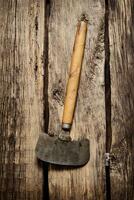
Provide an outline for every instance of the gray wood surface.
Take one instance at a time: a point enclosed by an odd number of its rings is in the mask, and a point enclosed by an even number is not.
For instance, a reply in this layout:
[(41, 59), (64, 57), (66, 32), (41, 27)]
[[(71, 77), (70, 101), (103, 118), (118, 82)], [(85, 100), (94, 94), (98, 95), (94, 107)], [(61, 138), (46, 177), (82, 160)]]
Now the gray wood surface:
[(43, 64), (42, 60), (43, 54), (44, 26), (44, 2), (31, 0), (27, 1), (15, 0), (0, 0), (0, 76), (0, 200), (22, 200), (26, 199), (33, 200), (42, 199), (43, 189), (42, 191), (43, 178), (41, 165), (36, 161), (34, 149), (40, 132), (43, 125)]
[(110, 51), (111, 80), (112, 113), (112, 147), (111, 180), (111, 185), (112, 199), (115, 200), (119, 199), (122, 200), (134, 200), (134, 178), (133, 174), (134, 170), (134, 61), (133, 57), (134, 51), (134, 2), (129, 0), (120, 0), (116, 1), (110, 0), (109, 9), (110, 19), (109, 17)]
[(49, 133), (59, 134), (61, 130), (61, 123), (65, 90), (69, 69), (69, 63), (71, 59), (71, 55), (73, 48), (74, 39), (78, 20), (82, 13), (86, 13), (89, 23), (84, 60), (82, 70), (80, 85), (77, 105), (72, 128), (71, 135), (73, 139), (77, 139), (81, 137), (86, 137), (90, 139), (90, 162), (85, 166), (78, 169), (63, 169), (65, 168), (51, 166), (49, 170), (49, 190), (51, 200), (57, 200), (55, 199), (64, 200), (72, 199), (74, 200), (79, 199), (83, 200), (104, 199), (104, 170), (105, 126), (104, 85), (104, 2), (102, 1), (87, 0), (83, 1), (82, 0), (74, 1), (75, 0), (68, 1), (55, 0), (50, 2), (50, 15), (48, 21), (49, 25), (48, 30), (49, 35), (48, 48), (48, 89), (49, 111)]

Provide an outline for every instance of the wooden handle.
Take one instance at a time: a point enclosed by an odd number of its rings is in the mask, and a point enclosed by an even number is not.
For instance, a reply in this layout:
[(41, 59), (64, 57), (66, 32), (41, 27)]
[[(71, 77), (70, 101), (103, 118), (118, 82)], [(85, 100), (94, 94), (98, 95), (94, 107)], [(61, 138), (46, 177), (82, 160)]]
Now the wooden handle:
[(80, 77), (81, 70), (83, 58), (84, 52), (85, 43), (86, 39), (87, 27), (87, 22), (86, 20), (82, 20), (82, 21), (78, 23), (77, 31), (76, 33), (72, 56), (70, 68), (69, 79), (67, 85), (65, 100), (63, 115), (62, 124), (62, 128), (68, 130), (72, 127), (71, 126), (73, 119), (74, 112), (76, 101), (78, 89)]

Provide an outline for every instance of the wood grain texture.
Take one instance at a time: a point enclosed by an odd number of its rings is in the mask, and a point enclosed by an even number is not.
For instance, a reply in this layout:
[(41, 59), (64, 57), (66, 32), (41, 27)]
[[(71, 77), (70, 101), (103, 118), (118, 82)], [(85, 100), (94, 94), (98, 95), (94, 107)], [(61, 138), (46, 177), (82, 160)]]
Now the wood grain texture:
[(90, 139), (90, 162), (85, 166), (78, 169), (67, 169), (60, 167), (51, 166), (49, 172), (49, 190), (51, 200), (66, 200), (70, 199), (74, 200), (78, 199), (83, 200), (104, 200), (104, 172), (105, 128), (104, 78), (104, 2), (99, 0), (84, 0), (86, 1), (78, 0), (76, 1), (72, 0), (68, 1), (54, 0), (50, 2), (49, 31), (49, 46), (48, 44), (49, 52), (49, 56), (48, 71), (49, 75), (48, 80), (49, 114), (49, 133), (59, 134), (61, 131), (61, 124), (66, 84), (68, 77), (69, 68), (68, 68), (71, 57), (77, 24), (78, 20), (82, 13), (86, 13), (89, 23), (84, 60), (82, 70), (79, 92), (77, 105), (72, 128), (71, 135), (73, 139), (77, 139), (81, 137), (86, 137)]
[(134, 2), (130, 0), (120, 0), (116, 1), (110, 0), (109, 3), (110, 15), (110, 19), (109, 23), (110, 27), (109, 31), (110, 35), (110, 54), (111, 76), (111, 81), (112, 113), (112, 151), (111, 181), (111, 185), (112, 199), (115, 200), (119, 199), (122, 200), (134, 200), (134, 189), (133, 191), (134, 183), (134, 178), (133, 174), (134, 170), (134, 80), (134, 61), (133, 57), (134, 47)]
[(43, 180), (41, 167), (35, 157), (35, 152), (34, 152), (36, 143), (43, 124), (43, 68), (43, 64), (42, 60), (43, 52), (44, 28), (44, 1), (40, 0), (30, 0), (26, 1), (16, 0), (0, 0), (0, 25), (1, 29), (0, 34), (0, 57), (1, 55), (0, 64), (0, 139), (0, 200), (22, 200), (26, 199), (33, 200), (42, 199), (43, 190), (42, 189), (42, 184)]

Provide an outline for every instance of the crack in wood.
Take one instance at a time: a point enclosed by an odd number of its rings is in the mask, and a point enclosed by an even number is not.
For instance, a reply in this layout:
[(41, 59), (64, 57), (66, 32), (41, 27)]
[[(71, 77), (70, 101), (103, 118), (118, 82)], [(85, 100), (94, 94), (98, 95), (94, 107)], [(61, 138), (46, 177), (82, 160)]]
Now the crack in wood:
[[(49, 109), (48, 92), (48, 74), (49, 62), (49, 58), (48, 54), (49, 50), (48, 48), (49, 48), (48, 27), (49, 23), (50, 9), (50, 0), (46, 0), (45, 8), (45, 22), (44, 27), (45, 31), (44, 40), (44, 57), (44, 88), (43, 93), (44, 113), (44, 128), (44, 132), (48, 134), (49, 120)], [(48, 175), (48, 169), (49, 165), (47, 163), (43, 162), (43, 178), (44, 182), (43, 183), (43, 199), (49, 200), (49, 192)]]
[[(110, 68), (110, 52), (109, 35), (109, 0), (105, 0), (105, 24), (104, 39), (105, 57), (104, 73), (105, 83), (105, 110), (106, 128), (106, 153), (110, 153), (112, 138), (111, 120), (111, 85)], [(111, 190), (110, 173), (110, 161), (108, 165), (109, 166), (105, 166), (106, 184), (106, 200), (111, 200)]]

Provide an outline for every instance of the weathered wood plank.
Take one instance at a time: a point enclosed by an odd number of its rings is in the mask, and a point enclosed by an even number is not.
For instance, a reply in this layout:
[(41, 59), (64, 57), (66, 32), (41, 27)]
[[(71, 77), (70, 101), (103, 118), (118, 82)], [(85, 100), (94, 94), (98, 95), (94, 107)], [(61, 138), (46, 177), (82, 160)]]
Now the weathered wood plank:
[(68, 1), (54, 0), (50, 3), (49, 32), (49, 56), (48, 71), (49, 75), (48, 80), (49, 114), (49, 133), (59, 134), (61, 130), (61, 121), (63, 108), (63, 104), (65, 92), (65, 88), (68, 76), (68, 68), (71, 57), (76, 29), (77, 22), (82, 13), (86, 14), (89, 21), (89, 25), (83, 66), (80, 85), (79, 94), (71, 135), (73, 139), (77, 139), (82, 136), (90, 138), (90, 160), (88, 164), (82, 168), (76, 169), (67, 169), (51, 166), (49, 172), (49, 178), (50, 200), (57, 200), (55, 199), (63, 200), (74, 199), (93, 200), (104, 199), (104, 168), (105, 134), (105, 119), (104, 86), (104, 1), (84, 0), (86, 1), (78, 0), (76, 1), (72, 0)]
[(44, 1), (40, 0), (30, 0), (26, 1), (16, 0), (0, 0), (0, 25), (1, 29), (0, 34), (0, 53), (1, 57), (0, 62), (0, 134), (0, 197), (1, 200), (9, 199), (7, 200), (42, 199), (43, 194), (42, 185), (43, 179), (42, 170), (36, 160), (34, 151), (37, 140), (43, 124), (43, 64), (42, 60), (43, 52), (44, 30)]
[(133, 188), (134, 184), (134, 178), (133, 174), (134, 170), (134, 111), (134, 74), (134, 62), (133, 58), (134, 46), (134, 2), (130, 0), (120, 0), (116, 1), (110, 0), (109, 3), (110, 15), (110, 19), (109, 23), (110, 27), (110, 55), (111, 74), (112, 114), (112, 139), (113, 137), (111, 154), (112, 152), (111, 181), (111, 185), (112, 199), (117, 200), (117, 199), (124, 200), (130, 200), (134, 199), (134, 192)]

